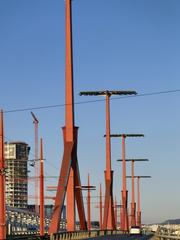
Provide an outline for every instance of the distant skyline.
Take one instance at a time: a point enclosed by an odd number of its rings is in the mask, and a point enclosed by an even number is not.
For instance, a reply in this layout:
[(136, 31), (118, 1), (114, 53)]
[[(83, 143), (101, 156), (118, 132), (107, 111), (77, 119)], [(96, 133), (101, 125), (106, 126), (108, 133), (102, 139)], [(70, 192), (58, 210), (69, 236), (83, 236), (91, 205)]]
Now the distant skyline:
[[(179, 66), (180, 58), (180, 14), (180, 2), (175, 0), (72, 0), (73, 20), (74, 89), (75, 102), (98, 100), (103, 98), (96, 98), (80, 97), (78, 92), (88, 90), (134, 90), (141, 94), (180, 89), (180, 70)], [(64, 104), (65, 31), (64, 0), (23, 0), (9, 1), (1, 0), (0, 5), (0, 75), (1, 89), (0, 106), (4, 111), (59, 104)], [(151, 175), (152, 179), (142, 180), (141, 185), (142, 221), (146, 223), (161, 222), (167, 219), (180, 218), (180, 193), (178, 188), (180, 163), (180, 112), (179, 108), (180, 92), (148, 96), (111, 100), (111, 133), (145, 133), (145, 139), (127, 139), (126, 150), (127, 158), (148, 158), (149, 162), (135, 164), (135, 175)], [(98, 101), (75, 105), (75, 123), (79, 127), (78, 158), (81, 174), (81, 181), (84, 186), (87, 182), (87, 176), (89, 172), (92, 185), (96, 185), (97, 190), (91, 194), (95, 196), (99, 195), (99, 182), (103, 184), (104, 190), (105, 149), (105, 101)], [(44, 138), (45, 173), (49, 176), (58, 176), (63, 153), (62, 126), (64, 126), (64, 107), (33, 110), (40, 121), (39, 136)], [(31, 158), (33, 158), (34, 150), (34, 130), (30, 111), (5, 113), (5, 140), (19, 140), (27, 142), (31, 147)], [(121, 178), (121, 164), (115, 161), (121, 157), (121, 141), (117, 139), (112, 139), (112, 167), (114, 171), (114, 192), (120, 204)], [(98, 209), (92, 207), (92, 219), (98, 219)], [(57, 179), (52, 179), (50, 182), (46, 181), (46, 186), (57, 183)], [(129, 204), (131, 200), (130, 182), (128, 179)], [(93, 198), (93, 207), (97, 205), (98, 199)], [(127, 173), (130, 174), (130, 164), (127, 164)], [(30, 194), (33, 195), (33, 187), (30, 183)], [(32, 176), (35, 171), (30, 167)], [(47, 191), (46, 195), (51, 195)]]

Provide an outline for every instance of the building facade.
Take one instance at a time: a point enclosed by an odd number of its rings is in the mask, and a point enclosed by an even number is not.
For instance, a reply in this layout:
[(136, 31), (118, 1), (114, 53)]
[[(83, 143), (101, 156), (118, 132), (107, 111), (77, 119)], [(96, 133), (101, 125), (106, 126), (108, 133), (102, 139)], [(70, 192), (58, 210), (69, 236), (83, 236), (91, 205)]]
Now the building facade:
[(22, 209), (27, 208), (28, 202), (28, 160), (30, 148), (27, 143), (23, 142), (8, 142), (10, 143), (5, 143), (5, 155), (6, 177), (6, 204), (11, 207), (22, 208)]
[[(46, 204), (45, 206), (44, 204), (44, 209), (45, 217), (51, 219), (54, 208), (54, 205), (52, 204)], [(64, 220), (65, 222), (66, 218), (66, 206), (64, 205), (62, 210), (61, 219), (62, 220)], [(28, 206), (28, 210), (31, 212), (35, 212), (35, 205), (33, 204), (29, 204)], [(39, 207), (39, 212), (40, 210), (40, 205)]]

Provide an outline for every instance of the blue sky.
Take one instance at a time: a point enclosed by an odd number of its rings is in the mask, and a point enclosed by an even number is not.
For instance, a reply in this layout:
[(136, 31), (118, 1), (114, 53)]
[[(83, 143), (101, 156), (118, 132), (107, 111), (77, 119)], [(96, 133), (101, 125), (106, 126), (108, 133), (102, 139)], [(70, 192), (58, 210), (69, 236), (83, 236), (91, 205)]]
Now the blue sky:
[[(72, 1), (73, 12), (74, 75), (75, 102), (99, 99), (95, 98), (81, 97), (77, 94), (82, 90), (135, 90), (140, 94), (167, 90), (180, 89), (179, 77), (180, 73), (179, 62), (180, 50), (179, 46), (180, 38), (180, 14), (180, 2), (176, 0), (76, 0)], [(58, 104), (64, 104), (64, 60), (65, 56), (64, 15), (64, 0), (15, 0), (0, 0), (0, 74), (1, 90), (0, 105), (4, 110), (8, 110)], [(180, 166), (179, 156), (180, 114), (179, 105), (180, 93), (132, 98), (111, 101), (111, 133), (145, 133), (145, 139), (127, 139), (127, 157), (149, 158), (150, 162), (136, 165), (136, 174), (145, 175), (152, 175), (152, 180), (142, 180), (142, 216), (144, 222), (157, 222), (169, 218), (180, 218), (179, 205), (180, 194), (177, 187), (180, 180), (179, 170)], [(78, 155), (81, 173), (82, 183), (86, 185), (88, 172), (90, 173), (92, 182), (99, 190), (99, 182), (104, 183), (105, 153), (105, 141), (103, 137), (105, 130), (105, 102), (75, 105), (75, 118), (76, 124), (79, 128), (79, 136)], [(40, 135), (44, 138), (46, 165), (46, 175), (58, 175), (63, 151), (63, 145), (61, 128), (64, 124), (64, 107), (34, 111), (40, 122)], [(5, 127), (7, 139), (26, 141), (31, 147), (31, 158), (33, 158), (33, 126), (30, 111), (10, 113), (5, 114)], [(121, 156), (121, 142), (117, 139), (112, 139), (112, 164), (114, 171), (114, 188), (119, 202), (120, 199), (121, 181), (121, 165), (115, 161)], [(98, 218), (98, 213), (96, 208), (94, 218)], [(126, 170), (130, 173), (130, 165)], [(97, 190), (93, 195), (99, 195)]]

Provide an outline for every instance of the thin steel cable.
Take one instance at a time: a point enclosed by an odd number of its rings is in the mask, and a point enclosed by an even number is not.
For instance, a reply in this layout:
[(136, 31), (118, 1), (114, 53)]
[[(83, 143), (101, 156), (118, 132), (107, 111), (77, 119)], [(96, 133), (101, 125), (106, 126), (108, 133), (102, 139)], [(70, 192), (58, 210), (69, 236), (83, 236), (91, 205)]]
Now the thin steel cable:
[[(155, 92), (139, 94), (131, 96), (118, 97), (114, 97), (110, 98), (111, 101), (116, 100), (118, 100), (130, 98), (144, 97), (148, 96), (152, 96), (166, 94), (176, 93), (180, 93), (180, 89), (174, 89), (176, 90), (171, 90)], [(34, 110), (40, 110), (54, 108), (63, 107), (67, 105), (65, 104), (57, 104), (55, 105), (48, 105), (44, 106), (30, 107), (20, 109), (16, 109), (6, 110), (4, 112), (5, 114), (18, 112), (22, 112)], [(103, 102), (106, 100), (104, 99), (95, 99), (97, 100), (82, 101), (73, 103), (76, 105), (79, 105), (92, 103), (99, 102)]]

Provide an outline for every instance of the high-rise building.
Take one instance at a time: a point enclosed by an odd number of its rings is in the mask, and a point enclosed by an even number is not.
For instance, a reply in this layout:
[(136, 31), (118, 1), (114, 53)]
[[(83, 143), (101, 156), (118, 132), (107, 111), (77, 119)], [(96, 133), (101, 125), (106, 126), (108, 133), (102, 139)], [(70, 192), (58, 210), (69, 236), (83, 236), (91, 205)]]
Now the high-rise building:
[(5, 143), (5, 154), (6, 176), (6, 203), (8, 206), (20, 208), (27, 208), (28, 202), (28, 159), (30, 148), (27, 143), (23, 142), (8, 142), (10, 143)]

